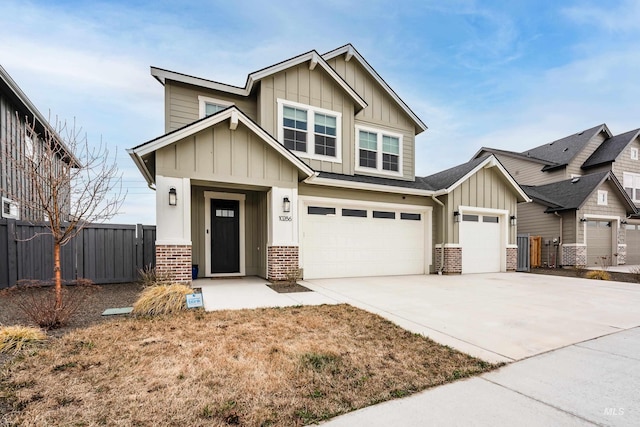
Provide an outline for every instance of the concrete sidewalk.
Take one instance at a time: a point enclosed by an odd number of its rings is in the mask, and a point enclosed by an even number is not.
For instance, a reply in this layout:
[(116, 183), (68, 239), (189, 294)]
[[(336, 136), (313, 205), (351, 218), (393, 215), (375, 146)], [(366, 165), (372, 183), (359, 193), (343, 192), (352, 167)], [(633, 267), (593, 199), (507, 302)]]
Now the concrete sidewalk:
[(552, 426), (595, 425), (640, 426), (640, 328), (635, 328), (553, 351), (513, 363), (491, 373), (428, 390), (407, 398), (386, 402), (341, 416), (322, 424), (329, 427), (354, 426), (473, 426)]

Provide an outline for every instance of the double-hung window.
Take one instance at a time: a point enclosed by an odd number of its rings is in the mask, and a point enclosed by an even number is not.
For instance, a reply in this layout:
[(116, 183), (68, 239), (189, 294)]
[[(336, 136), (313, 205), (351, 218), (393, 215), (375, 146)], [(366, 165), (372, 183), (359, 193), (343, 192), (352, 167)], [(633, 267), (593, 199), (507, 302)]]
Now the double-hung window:
[(623, 174), (623, 186), (625, 191), (634, 202), (640, 202), (640, 174), (625, 172)]
[(233, 105), (233, 103), (228, 101), (213, 98), (202, 96), (198, 96), (199, 104), (199, 117), (202, 118), (207, 117), (227, 108)]
[(313, 158), (335, 162), (341, 162), (341, 113), (294, 102), (278, 99), (278, 139), (285, 147), (302, 157)]
[(357, 147), (356, 166), (356, 170), (363, 171), (369, 171), (398, 176), (402, 174), (402, 135), (368, 127), (356, 126), (356, 141)]

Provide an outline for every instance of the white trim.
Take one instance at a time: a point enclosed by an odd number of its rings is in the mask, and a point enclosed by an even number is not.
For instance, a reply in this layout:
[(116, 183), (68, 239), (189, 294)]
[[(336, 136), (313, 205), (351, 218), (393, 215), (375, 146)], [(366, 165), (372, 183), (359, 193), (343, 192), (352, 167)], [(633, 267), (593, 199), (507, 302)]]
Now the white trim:
[[(509, 210), (459, 205), (457, 209), (460, 215), (471, 214), (496, 216), (500, 217), (502, 225), (500, 228), (501, 232), (500, 241), (501, 239), (500, 267), (500, 271), (506, 271), (507, 262), (506, 257), (506, 249), (509, 244), (510, 233), (509, 214)], [(464, 265), (462, 265), (462, 273), (464, 273)], [(460, 229), (458, 229), (459, 233), (458, 239), (460, 239)], [(458, 225), (461, 223), (453, 223)]]
[[(2, 218), (13, 219), (20, 220), (20, 213), (19, 204), (11, 199), (2, 196), (2, 204), (0, 207), (0, 213)], [(9, 206), (9, 213), (5, 213), (5, 206), (7, 203)]]
[[(431, 265), (433, 264), (432, 253), (433, 206), (414, 205), (382, 202), (332, 198), (313, 196), (298, 196), (298, 236), (304, 236), (303, 225), (306, 212), (305, 207), (311, 203), (330, 206), (328, 207), (345, 208), (354, 207), (358, 208), (365, 207), (372, 209), (378, 207), (385, 209), (396, 210), (400, 210), (411, 213), (421, 213), (423, 217), (425, 231), (424, 242), (424, 274), (429, 274)], [(304, 247), (302, 238), (299, 247), (299, 265), (301, 269), (304, 265)], [(400, 221), (399, 217), (395, 219)]]
[[(281, 98), (277, 98), (277, 139), (284, 147), (283, 107), (287, 106), (307, 111), (307, 140), (306, 144), (307, 152), (292, 150), (298, 157), (318, 160), (341, 164), (342, 162), (342, 113), (335, 111), (287, 100)], [(336, 156), (328, 156), (315, 154), (315, 113), (332, 116), (336, 117)]]
[(157, 245), (168, 245), (185, 246), (189, 246), (193, 245), (191, 240), (181, 239), (160, 239), (155, 241), (156, 246)]
[(567, 247), (586, 247), (586, 244), (576, 243), (562, 243), (562, 246)]
[(383, 192), (388, 193), (413, 195), (429, 197), (432, 195), (437, 195), (436, 192), (429, 190), (424, 190), (406, 187), (400, 187), (375, 184), (353, 181), (326, 178), (315, 175), (304, 180), (305, 183), (313, 185), (318, 185), (334, 187)]
[(506, 247), (507, 249), (511, 248), (513, 249), (517, 249), (518, 247), (518, 245), (516, 244), (507, 244)]
[(245, 88), (238, 87), (217, 82), (180, 73), (152, 66), (150, 68), (150, 74), (162, 84), (164, 85), (167, 79), (192, 85), (224, 92), (239, 95), (246, 96), (249, 94)]
[(630, 150), (630, 159), (633, 160), (638, 160), (639, 158), (639, 151), (637, 147), (631, 147)]
[(606, 190), (602, 190), (598, 189), (597, 192), (597, 205), (602, 206), (607, 206), (608, 204), (608, 191)]
[[(354, 166), (356, 171), (380, 175), (396, 177), (403, 177), (403, 135), (399, 133), (394, 132), (381, 128), (358, 124), (354, 125), (355, 131), (354, 141), (355, 151), (354, 158), (355, 162)], [(362, 131), (377, 134), (376, 161), (376, 168), (363, 167), (359, 165), (359, 132)], [(398, 171), (392, 171), (384, 170), (382, 165), (383, 153), (383, 139), (384, 135), (399, 139)]]
[(588, 220), (610, 220), (619, 222), (620, 221), (620, 217), (619, 216), (611, 215), (588, 214), (584, 214), (583, 217), (584, 218)]
[(404, 111), (412, 119), (419, 130), (416, 134), (426, 130), (427, 126), (422, 121), (402, 100), (381, 77), (368, 63), (351, 44), (347, 44), (347, 45), (326, 53), (322, 57), (326, 60), (332, 59), (340, 55), (345, 54), (345, 61), (348, 61), (355, 57), (361, 65), (387, 93)]
[(210, 97), (200, 95), (198, 96), (199, 108), (199, 118), (203, 118), (206, 117), (206, 104), (213, 104), (221, 106), (226, 108), (235, 104), (228, 101)]
[[(246, 273), (245, 263), (246, 265), (245, 236), (245, 205), (246, 195), (238, 193), (224, 193), (222, 192), (204, 191), (205, 207), (204, 222), (205, 248), (205, 268), (204, 277), (217, 277), (244, 276)], [(210, 273), (211, 269), (211, 236), (209, 228), (211, 223), (211, 199), (236, 200), (239, 202), (239, 251), (240, 271), (233, 273), (218, 273), (214, 274)]]
[[(453, 243), (445, 243), (444, 247), (447, 248), (462, 248), (462, 246), (461, 244)], [(440, 244), (435, 244), (436, 249), (437, 248), (441, 248), (442, 246), (441, 242)]]

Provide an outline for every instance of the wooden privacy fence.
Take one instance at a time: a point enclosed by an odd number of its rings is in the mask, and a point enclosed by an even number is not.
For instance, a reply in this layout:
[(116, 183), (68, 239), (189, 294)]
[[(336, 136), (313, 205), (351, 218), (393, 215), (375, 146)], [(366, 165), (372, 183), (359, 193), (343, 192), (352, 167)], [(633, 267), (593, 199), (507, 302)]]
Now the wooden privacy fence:
[[(73, 280), (77, 278), (86, 278), (98, 284), (130, 282), (137, 279), (138, 270), (148, 265), (155, 266), (155, 226), (139, 225), (92, 224), (87, 226), (70, 242), (62, 248), (61, 254), (62, 274), (64, 280)], [(53, 275), (53, 240), (45, 225), (7, 219), (0, 219), (0, 289), (14, 285), (17, 281), (26, 279), (49, 280)]]

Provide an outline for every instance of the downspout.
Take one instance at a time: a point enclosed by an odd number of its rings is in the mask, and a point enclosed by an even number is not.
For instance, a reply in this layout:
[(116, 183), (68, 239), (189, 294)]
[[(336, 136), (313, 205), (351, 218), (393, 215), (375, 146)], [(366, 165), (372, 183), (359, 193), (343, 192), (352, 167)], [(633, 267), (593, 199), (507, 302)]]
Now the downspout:
[(560, 231), (558, 246), (560, 252), (559, 256), (556, 256), (556, 265), (563, 265), (563, 263), (562, 262), (558, 262), (558, 258), (560, 258), (560, 261), (562, 261), (562, 257), (563, 227), (563, 218), (557, 211), (553, 213), (555, 214), (554, 215), (559, 218), (560, 222), (559, 232)]
[(446, 218), (445, 205), (434, 196), (436, 195), (432, 195), (431, 197), (433, 201), (437, 203), (442, 209), (442, 235), (443, 233), (442, 240), (441, 251), (440, 268), (437, 274), (441, 275), (444, 268), (444, 253), (446, 238)]

